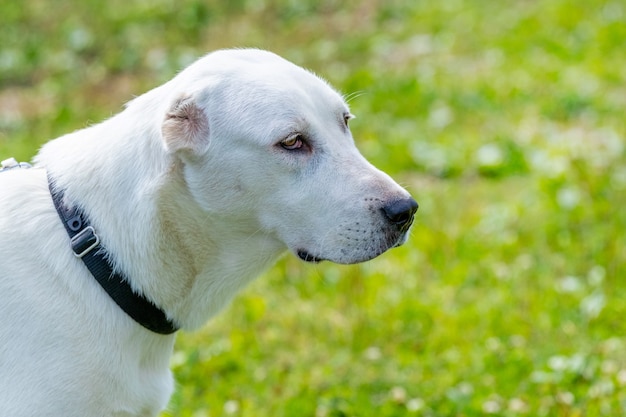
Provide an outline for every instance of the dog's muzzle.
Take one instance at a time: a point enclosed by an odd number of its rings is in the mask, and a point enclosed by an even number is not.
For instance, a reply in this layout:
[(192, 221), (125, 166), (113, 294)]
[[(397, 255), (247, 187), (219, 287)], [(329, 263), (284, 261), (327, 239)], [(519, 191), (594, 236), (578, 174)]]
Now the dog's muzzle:
[(298, 248), (295, 252), (299, 258), (306, 262), (317, 263), (326, 260), (341, 263), (357, 263), (372, 259), (391, 248), (400, 246), (408, 240), (408, 233), (418, 209), (418, 203), (410, 197), (392, 200), (379, 208), (369, 207), (372, 212), (380, 211), (386, 225), (377, 230), (378, 236), (372, 231), (369, 238), (362, 239), (360, 234), (365, 233), (363, 229), (347, 229), (340, 234), (352, 246), (337, 250), (342, 254), (338, 256), (315, 254), (308, 249)]

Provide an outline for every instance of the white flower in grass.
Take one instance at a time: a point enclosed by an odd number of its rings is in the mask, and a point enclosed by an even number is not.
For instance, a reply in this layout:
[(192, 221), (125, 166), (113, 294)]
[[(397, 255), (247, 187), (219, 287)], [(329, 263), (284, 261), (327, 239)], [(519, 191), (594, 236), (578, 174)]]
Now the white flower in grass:
[(224, 411), (227, 415), (231, 415), (236, 413), (239, 411), (240, 407), (238, 402), (234, 400), (228, 400), (224, 405)]
[(563, 209), (570, 210), (580, 205), (581, 199), (581, 193), (577, 187), (570, 186), (559, 189), (556, 196), (558, 205)]
[(513, 413), (526, 413), (528, 410), (528, 406), (525, 401), (519, 398), (511, 398), (508, 403), (508, 410), (512, 412)]
[(406, 404), (406, 407), (409, 412), (418, 412), (424, 409), (425, 407), (425, 402), (423, 399), (419, 398), (413, 398), (409, 400), (408, 400)]
[(503, 152), (501, 148), (496, 144), (490, 143), (491, 144), (486, 144), (480, 147), (476, 153), (476, 158), (479, 166), (485, 168), (493, 168), (501, 166), (503, 164), (505, 157)]
[(500, 412), (502, 407), (501, 406), (499, 402), (493, 399), (492, 399), (485, 401), (482, 406), (483, 413), (484, 412), (488, 414), (495, 414)]

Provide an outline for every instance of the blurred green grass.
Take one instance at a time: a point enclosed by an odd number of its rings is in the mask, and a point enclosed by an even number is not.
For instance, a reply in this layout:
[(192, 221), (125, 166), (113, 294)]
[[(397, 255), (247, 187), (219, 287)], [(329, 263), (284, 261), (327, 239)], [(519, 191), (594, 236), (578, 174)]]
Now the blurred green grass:
[(366, 264), (348, 267), (325, 264), (310, 267), (288, 256), (255, 283), (202, 332), (180, 334), (172, 364), (179, 384), (166, 416), (541, 416), (602, 416), (626, 414), (626, 291), (625, 276), (626, 132), (626, 5), (619, 1), (514, 0), (502, 2), (455, 0), (432, 2), (402, 0), (361, 2), (269, 0), (205, 1), (69, 1), (29, 0), (0, 4), (0, 154), (28, 161), (44, 141), (117, 113), (122, 103), (172, 77), (180, 68), (210, 50), (225, 47), (254, 46), (272, 50), (324, 76), (348, 96), (356, 118), (351, 125), (359, 147), (371, 161), (400, 180), (421, 203), (410, 243)]

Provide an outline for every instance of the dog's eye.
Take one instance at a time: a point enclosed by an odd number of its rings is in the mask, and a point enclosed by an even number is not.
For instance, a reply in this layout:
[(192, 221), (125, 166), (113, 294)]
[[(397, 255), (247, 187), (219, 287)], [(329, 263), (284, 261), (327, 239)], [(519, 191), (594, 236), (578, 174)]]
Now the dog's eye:
[(344, 123), (347, 128), (349, 124), (349, 120), (355, 118), (355, 116), (350, 113), (345, 113), (344, 116)]
[(304, 145), (304, 141), (301, 134), (294, 134), (280, 142), (280, 146), (284, 149), (289, 150), (296, 150), (301, 149)]

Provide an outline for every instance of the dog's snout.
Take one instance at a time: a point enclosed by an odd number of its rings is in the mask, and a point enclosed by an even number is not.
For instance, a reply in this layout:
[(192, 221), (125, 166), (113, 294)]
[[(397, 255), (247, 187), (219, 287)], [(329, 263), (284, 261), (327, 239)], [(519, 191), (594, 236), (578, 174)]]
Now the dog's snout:
[(414, 199), (409, 197), (404, 199), (394, 200), (383, 207), (382, 209), (386, 217), (393, 223), (404, 229), (408, 229), (412, 223), (415, 214), (418, 209), (418, 204)]

